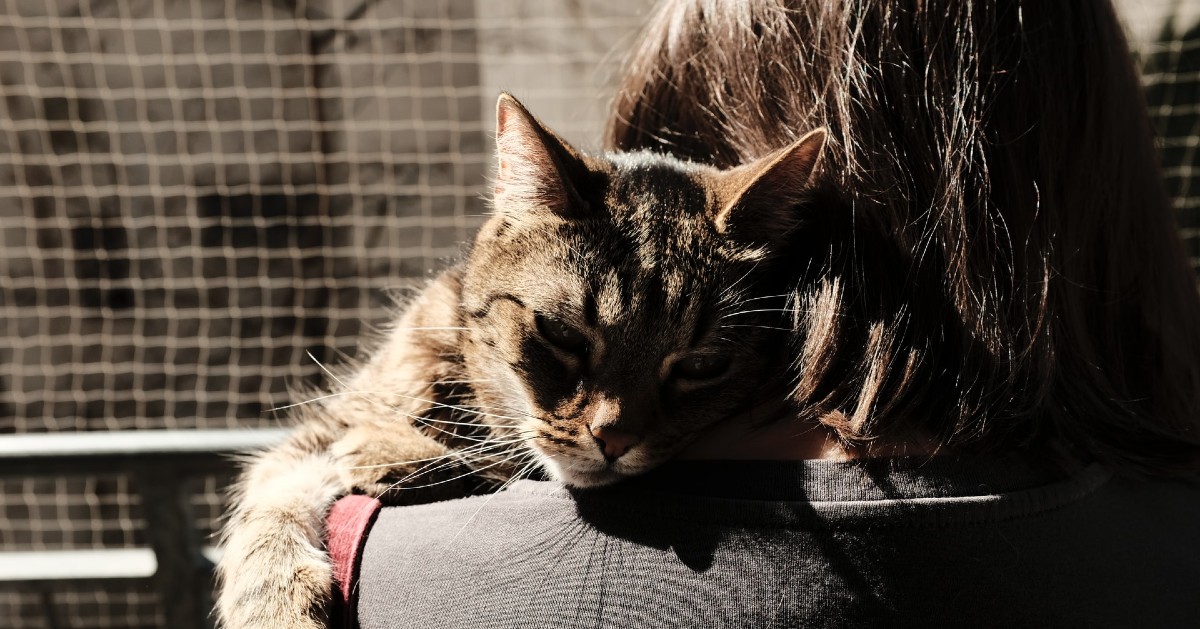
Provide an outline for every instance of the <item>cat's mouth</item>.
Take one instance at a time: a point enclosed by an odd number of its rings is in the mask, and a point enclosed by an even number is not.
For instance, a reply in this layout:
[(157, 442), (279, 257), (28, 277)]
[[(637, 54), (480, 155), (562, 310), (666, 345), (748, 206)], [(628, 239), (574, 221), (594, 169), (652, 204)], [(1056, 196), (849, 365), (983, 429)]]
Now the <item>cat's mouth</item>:
[(569, 462), (565, 465), (560, 464), (556, 461), (551, 461), (545, 466), (552, 476), (569, 486), (579, 488), (599, 487), (615, 483), (632, 475), (619, 472), (612, 465), (602, 464), (593, 469), (571, 465)]
[(581, 488), (599, 487), (612, 484), (647, 471), (652, 465), (646, 465), (644, 459), (633, 452), (614, 461), (607, 461), (601, 457), (592, 457), (573, 448), (545, 447), (535, 441), (534, 448), (541, 456), (542, 466), (550, 476), (572, 487)]

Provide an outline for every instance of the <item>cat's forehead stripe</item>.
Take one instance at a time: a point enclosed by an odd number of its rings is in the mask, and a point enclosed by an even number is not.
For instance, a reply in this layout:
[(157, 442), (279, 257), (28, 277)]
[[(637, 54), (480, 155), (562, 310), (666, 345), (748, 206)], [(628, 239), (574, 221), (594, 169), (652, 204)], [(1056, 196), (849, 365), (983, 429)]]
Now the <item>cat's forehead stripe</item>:
[(680, 288), (676, 273), (666, 270), (659, 277), (659, 288), (662, 293), (662, 299), (667, 308), (676, 308), (681, 294)]
[(595, 299), (599, 323), (603, 325), (610, 325), (615, 323), (626, 309), (622, 299), (622, 288), (621, 283), (615, 272), (609, 271), (602, 276), (597, 283)]
[(654, 269), (642, 269), (636, 270), (628, 269), (605, 272), (593, 285), (592, 294), (585, 297), (585, 303), (591, 300), (595, 305), (596, 325), (615, 325), (623, 321), (638, 319), (673, 330), (687, 325), (694, 317), (695, 300), (689, 297), (686, 280), (682, 274)]

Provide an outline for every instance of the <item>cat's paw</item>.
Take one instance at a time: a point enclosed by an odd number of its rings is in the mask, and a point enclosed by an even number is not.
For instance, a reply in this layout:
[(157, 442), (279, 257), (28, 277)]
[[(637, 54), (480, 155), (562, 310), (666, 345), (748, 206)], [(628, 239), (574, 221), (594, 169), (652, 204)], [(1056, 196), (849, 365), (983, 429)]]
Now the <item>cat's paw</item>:
[(302, 540), (290, 539), (285, 535), (257, 532), (251, 527), (231, 537), (221, 560), (222, 587), (217, 602), (219, 625), (222, 629), (321, 629), (325, 627), (325, 607), (331, 596), (333, 577), (330, 562), (323, 552)]
[(395, 492), (405, 487), (420, 485), (426, 474), (439, 468), (449, 456), (448, 450), (407, 426), (385, 427), (362, 425), (351, 429), (332, 445), (331, 451), (338, 463), (338, 473), (347, 490), (379, 497), (390, 491)]

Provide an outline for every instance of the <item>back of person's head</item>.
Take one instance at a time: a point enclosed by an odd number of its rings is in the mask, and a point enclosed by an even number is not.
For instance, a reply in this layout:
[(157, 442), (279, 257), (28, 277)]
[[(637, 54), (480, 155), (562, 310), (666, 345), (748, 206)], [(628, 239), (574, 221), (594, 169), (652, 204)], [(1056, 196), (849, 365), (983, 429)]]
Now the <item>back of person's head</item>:
[(610, 122), (607, 141), (614, 150), (653, 149), (725, 167), (758, 157), (820, 126), (831, 132), (820, 174), (829, 196), (826, 211), (850, 216), (851, 229), (825, 248), (811, 237), (797, 293), (796, 401), (803, 410), (858, 445), (921, 434), (940, 447), (964, 449), (1062, 447), (1078, 455), (1151, 472), (1196, 470), (1200, 463), (1200, 298), (1181, 248), (1170, 203), (1163, 187), (1141, 90), (1120, 25), (1109, 3), (1002, 0), (756, 0), (666, 0), (654, 16), (629, 62)]

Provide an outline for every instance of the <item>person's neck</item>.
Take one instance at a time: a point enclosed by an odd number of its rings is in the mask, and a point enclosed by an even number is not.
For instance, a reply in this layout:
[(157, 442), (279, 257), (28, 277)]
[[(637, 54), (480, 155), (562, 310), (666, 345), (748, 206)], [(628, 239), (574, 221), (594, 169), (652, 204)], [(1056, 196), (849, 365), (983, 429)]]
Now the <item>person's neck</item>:
[(820, 460), (845, 461), (866, 458), (930, 455), (938, 450), (930, 440), (915, 438), (893, 443), (874, 444), (868, 449), (853, 447), (837, 437), (834, 431), (815, 419), (805, 419), (784, 412), (765, 420), (761, 411), (756, 413), (740, 416), (719, 422), (707, 429), (676, 458), (684, 460), (712, 459), (733, 460)]

